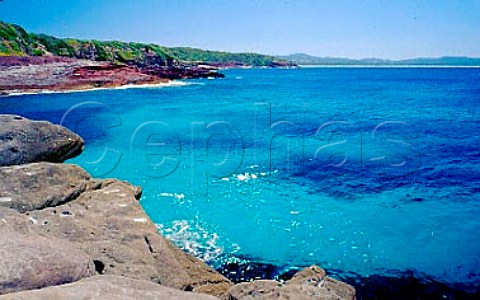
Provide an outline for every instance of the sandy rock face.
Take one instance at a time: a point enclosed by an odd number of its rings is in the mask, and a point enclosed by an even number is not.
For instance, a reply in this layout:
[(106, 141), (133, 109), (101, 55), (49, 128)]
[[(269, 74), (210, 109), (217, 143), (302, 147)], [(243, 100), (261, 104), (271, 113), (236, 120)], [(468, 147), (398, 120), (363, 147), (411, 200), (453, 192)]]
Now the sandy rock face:
[(62, 300), (66, 299), (75, 300), (93, 299), (112, 300), (135, 300), (140, 299), (163, 300), (169, 300), (173, 299), (180, 300), (213, 300), (218, 298), (211, 296), (181, 291), (159, 285), (152, 282), (139, 280), (120, 276), (95, 276), (74, 283), (30, 291), (15, 293), (3, 296), (0, 296), (1, 300), (42, 300), (46, 299), (53, 300)]
[(76, 246), (63, 240), (42, 237), (37, 235), (27, 234), (21, 234), (15, 231), (11, 230), (10, 226), (4, 225), (0, 228), (0, 294), (4, 294), (18, 291), (41, 288), (48, 286), (73, 282), (95, 274), (95, 269), (93, 261), (88, 255), (83, 252), (78, 250)]
[(225, 278), (196, 258), (190, 257), (157, 233), (157, 228), (154, 224), (146, 215), (135, 196), (139, 191), (129, 184), (114, 180), (106, 182), (93, 182), (87, 191), (83, 193), (75, 200), (62, 205), (37, 211), (30, 212), (29, 216), (37, 222), (29, 228), (35, 233), (64, 238), (71, 242), (78, 243), (79, 248), (93, 257), (96, 263), (97, 270), (100, 274), (121, 275), (141, 279), (154, 281), (163, 285), (184, 290), (190, 290), (205, 285), (213, 286), (218, 285), (224, 285), (223, 289), (217, 293), (223, 294), (230, 286), (230, 282)]
[[(14, 190), (17, 194), (8, 196), (13, 199), (7, 207), (15, 208), (21, 207), (20, 211), (26, 211), (23, 215), (16, 212), (5, 213), (4, 220), (18, 231), (26, 234), (61, 239), (73, 244), (76, 248), (92, 257), (97, 274), (120, 275), (154, 282), (170, 287), (183, 290), (190, 290), (217, 295), (225, 293), (231, 286), (230, 281), (199, 260), (188, 255), (174, 246), (159, 234), (155, 225), (144, 212), (138, 200), (141, 194), (141, 189), (117, 180), (93, 180), (80, 168), (72, 165), (41, 163), (0, 168), (0, 174), (9, 173), (9, 179), (2, 182), (0, 186), (15, 187), (2, 192)], [(36, 180), (31, 181), (26, 173), (37, 172)], [(40, 174), (49, 174), (52, 176), (44, 176)]]
[(281, 283), (277, 281), (269, 280), (262, 280), (239, 284), (231, 288), (222, 298), (226, 300), (234, 300), (261, 299), (265, 300), (276, 299), (285, 299), (308, 300), (313, 299), (336, 300), (355, 300), (355, 289), (351, 286), (327, 276), (324, 270), (315, 265), (304, 269), (295, 274), (293, 278), (285, 283)]
[(22, 212), (43, 209), (47, 207), (53, 207), (71, 201), (80, 195), (87, 187), (87, 180), (91, 178), (84, 170), (77, 166), (66, 164), (42, 163), (30, 164), (0, 168), (0, 206), (7, 207)]
[(0, 115), (0, 166), (9, 166), (42, 161), (51, 162), (62, 162), (81, 153), (84, 143), (83, 139), (66, 128), (47, 122), (32, 121), (19, 116), (9, 115)]

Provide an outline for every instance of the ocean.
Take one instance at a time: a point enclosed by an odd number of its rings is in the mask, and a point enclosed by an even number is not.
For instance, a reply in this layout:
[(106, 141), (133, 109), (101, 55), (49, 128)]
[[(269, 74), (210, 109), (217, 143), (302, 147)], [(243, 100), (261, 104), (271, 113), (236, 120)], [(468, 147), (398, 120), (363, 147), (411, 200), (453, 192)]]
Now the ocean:
[(465, 290), (480, 289), (480, 68), (299, 68), (295, 69), (239, 69), (225, 70), (226, 79), (182, 81), (173, 86), (2, 97), (0, 101), (0, 113), (19, 114), (29, 118), (60, 123), (81, 135), (87, 143), (83, 154), (69, 162), (81, 165), (95, 177), (122, 179), (143, 187), (142, 205), (162, 233), (185, 250), (204, 260), (234, 280), (247, 280), (257, 277), (279, 278), (302, 267), (317, 264), (339, 278), (355, 283), (373, 276), (389, 278), (412, 278)]

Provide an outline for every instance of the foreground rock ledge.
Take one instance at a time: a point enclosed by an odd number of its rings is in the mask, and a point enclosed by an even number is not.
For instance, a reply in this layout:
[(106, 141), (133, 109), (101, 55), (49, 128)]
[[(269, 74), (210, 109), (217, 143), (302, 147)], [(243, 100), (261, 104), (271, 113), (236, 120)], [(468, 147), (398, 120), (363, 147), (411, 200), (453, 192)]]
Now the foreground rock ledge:
[(5, 166), (44, 161), (51, 162), (62, 162), (78, 155), (83, 151), (84, 142), (82, 138), (65, 128), (48, 122), (32, 121), (22, 117), (13, 115), (0, 115), (0, 166)]
[(0, 228), (1, 243), (0, 248), (0, 294), (39, 288), (76, 281), (88, 276), (95, 275), (95, 270), (94, 263), (87, 254), (79, 250), (73, 245), (63, 240), (51, 238), (45, 238), (37, 235), (21, 234), (8, 228), (5, 225)]
[[(74, 245), (93, 259), (98, 274), (118, 275), (156, 282), (172, 288), (205, 292), (215, 295), (221, 295), (231, 287), (230, 281), (199, 260), (188, 255), (174, 246), (157, 232), (157, 227), (146, 215), (138, 200), (141, 193), (139, 188), (117, 180), (93, 180), (79, 167), (66, 164), (37, 163), (18, 166), (0, 168), (0, 174), (7, 172), (11, 178), (0, 186), (5, 190), (0, 190), (2, 196), (10, 192), (13, 203), (19, 202), (23, 205), (26, 198), (43, 204), (40, 209), (28, 211), (24, 213), (8, 214), (3, 217), (4, 222), (19, 232), (50, 238), (63, 239)], [(37, 174), (34, 187), (26, 174)], [(66, 189), (57, 178), (66, 178)], [(52, 178), (41, 174), (53, 174)], [(9, 205), (14, 208), (19, 205)], [(36, 200), (33, 194), (37, 194)]]
[(41, 289), (10, 294), (4, 296), (0, 296), (2, 300), (66, 300), (81, 300), (90, 299), (117, 300), (121, 299), (126, 300), (151, 299), (166, 300), (174, 299), (179, 300), (213, 300), (217, 299), (216, 297), (188, 292), (181, 291), (166, 287), (147, 281), (143, 281), (120, 276), (95, 276), (84, 280), (69, 284)]

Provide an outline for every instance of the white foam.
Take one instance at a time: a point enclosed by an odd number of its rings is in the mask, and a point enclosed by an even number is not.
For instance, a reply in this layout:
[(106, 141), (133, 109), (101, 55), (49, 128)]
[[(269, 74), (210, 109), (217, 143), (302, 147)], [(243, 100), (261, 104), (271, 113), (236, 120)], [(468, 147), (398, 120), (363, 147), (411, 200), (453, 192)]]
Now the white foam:
[(236, 176), (237, 179), (241, 181), (245, 181), (250, 179), (248, 173), (244, 174), (240, 174)]
[[(278, 170), (274, 170), (273, 172), (251, 172), (253, 173), (248, 172), (237, 174), (233, 174), (232, 177), (235, 180), (243, 182), (247, 182), (251, 180), (256, 180), (262, 178), (260, 177), (265, 177), (278, 173)], [(247, 168), (252, 169), (256, 169), (260, 167), (257, 165), (253, 165)], [(225, 181), (229, 181), (229, 178), (223, 178), (220, 180)]]
[(185, 194), (181, 193), (160, 193), (159, 196), (164, 197), (170, 197), (174, 198), (178, 200), (181, 200), (185, 198)]
[(159, 195), (162, 197), (172, 197), (175, 195), (172, 193), (160, 193)]
[(157, 88), (174, 87), (178, 87), (190, 85), (200, 84), (202, 83), (188, 82), (173, 80), (168, 82), (155, 84), (141, 84), (137, 85), (131, 84), (114, 87), (103, 87), (86, 89), (74, 90), (76, 89), (59, 91), (53, 90), (41, 90), (37, 92), (14, 92), (3, 95), (4, 97), (13, 96), (31, 95), (44, 94), (58, 94), (75, 93), (88, 92), (110, 90), (115, 90), (136, 89)]
[(176, 202), (179, 204), (183, 204), (186, 202), (190, 202), (190, 200), (186, 200), (185, 198), (186, 198), (185, 194), (181, 193), (172, 193), (164, 192), (159, 194), (158, 195), (158, 196), (167, 198), (171, 198)]
[[(188, 253), (207, 262), (213, 263), (217, 261), (226, 253), (233, 253), (238, 251), (239, 249), (238, 245), (232, 244), (221, 238), (219, 234), (200, 225), (197, 221), (179, 220), (166, 224), (157, 224), (157, 227), (164, 236)], [(228, 251), (221, 245), (221, 241), (225, 245), (230, 245)]]

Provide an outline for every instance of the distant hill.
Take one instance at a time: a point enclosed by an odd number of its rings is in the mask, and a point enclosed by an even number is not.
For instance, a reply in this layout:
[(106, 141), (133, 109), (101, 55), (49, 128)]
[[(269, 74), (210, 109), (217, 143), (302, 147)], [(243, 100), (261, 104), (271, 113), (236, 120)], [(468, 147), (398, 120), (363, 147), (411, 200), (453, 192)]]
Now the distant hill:
[(303, 53), (297, 53), (285, 56), (279, 56), (279, 58), (289, 61), (299, 65), (343, 65), (380, 66), (384, 65), (399, 66), (401, 65), (414, 66), (480, 66), (480, 58), (460, 57), (423, 58), (418, 58), (403, 60), (389, 60), (373, 58), (359, 59), (338, 58), (332, 57), (319, 57), (313, 56)]
[(28, 33), (20, 26), (0, 21), (0, 56), (59, 56), (100, 61), (106, 61), (123, 63), (140, 66), (159, 65), (171, 66), (184, 63), (197, 62), (257, 66), (275, 66), (282, 65), (282, 61), (272, 56), (250, 53), (233, 53), (214, 51), (207, 51), (199, 49), (182, 47), (170, 48), (154, 44), (113, 41), (84, 40), (67, 38), (58, 38), (43, 34)]

